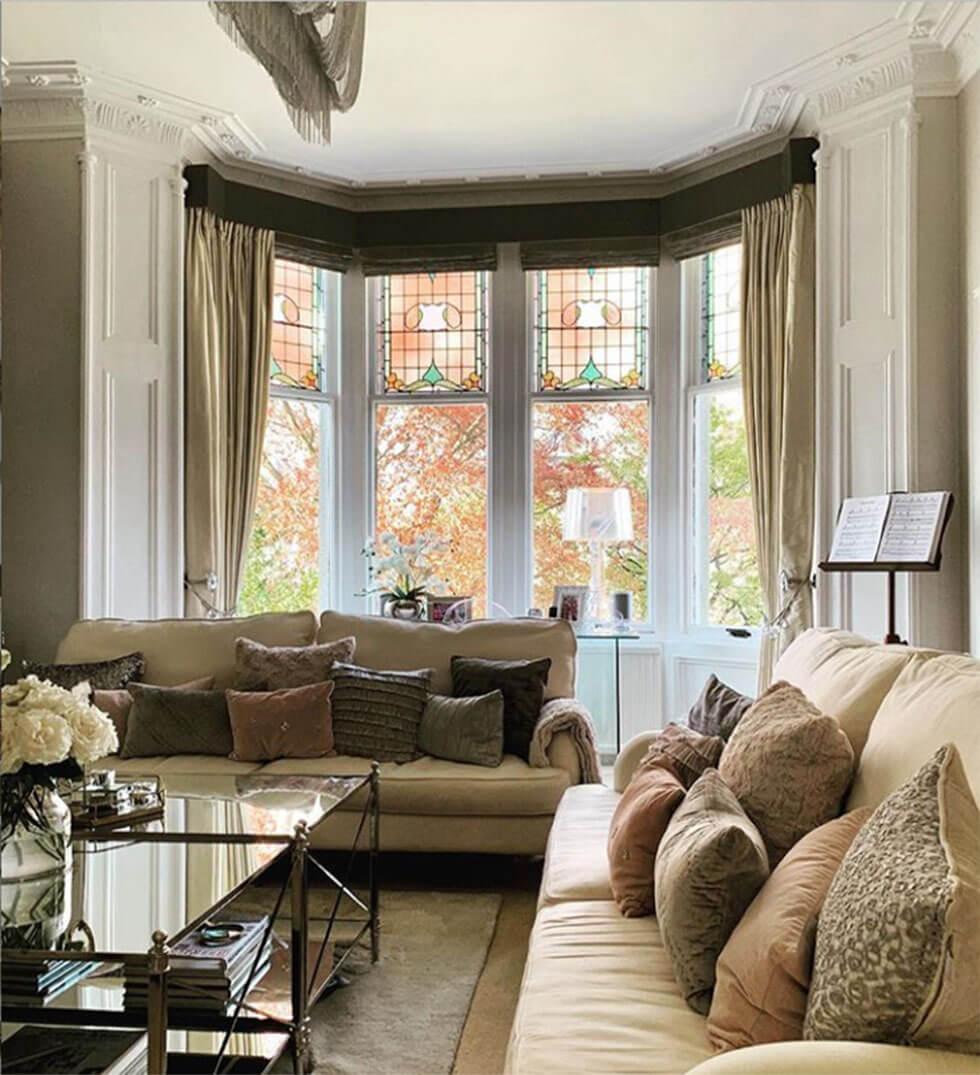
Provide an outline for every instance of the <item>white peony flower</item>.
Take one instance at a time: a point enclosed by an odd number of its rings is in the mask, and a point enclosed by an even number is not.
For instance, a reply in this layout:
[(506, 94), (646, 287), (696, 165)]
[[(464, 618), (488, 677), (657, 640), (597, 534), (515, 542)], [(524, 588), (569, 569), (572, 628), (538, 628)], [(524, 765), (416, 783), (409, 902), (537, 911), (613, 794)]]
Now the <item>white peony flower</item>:
[(115, 752), (118, 748), (118, 739), (115, 726), (109, 717), (99, 709), (85, 702), (77, 704), (68, 714), (66, 719), (71, 730), (72, 740), (71, 754), (82, 765), (99, 759)]
[(49, 711), (20, 706), (14, 724), (14, 748), (27, 764), (53, 765), (65, 760), (70, 754), (72, 743), (72, 731), (65, 719)]
[(0, 725), (0, 775), (5, 775), (17, 772), (22, 766), (24, 760), (17, 740), (16, 727), (16, 711), (4, 705)]

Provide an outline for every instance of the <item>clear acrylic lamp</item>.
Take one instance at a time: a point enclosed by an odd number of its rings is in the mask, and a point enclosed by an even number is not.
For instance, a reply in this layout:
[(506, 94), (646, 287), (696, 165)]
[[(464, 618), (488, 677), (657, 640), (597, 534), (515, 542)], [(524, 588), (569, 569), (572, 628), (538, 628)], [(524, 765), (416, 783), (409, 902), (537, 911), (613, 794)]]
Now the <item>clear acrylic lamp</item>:
[(585, 487), (568, 489), (563, 514), (563, 538), (567, 541), (589, 542), (591, 577), (590, 587), (595, 596), (594, 616), (599, 621), (605, 614), (604, 544), (632, 540), (634, 536), (630, 495), (628, 488)]

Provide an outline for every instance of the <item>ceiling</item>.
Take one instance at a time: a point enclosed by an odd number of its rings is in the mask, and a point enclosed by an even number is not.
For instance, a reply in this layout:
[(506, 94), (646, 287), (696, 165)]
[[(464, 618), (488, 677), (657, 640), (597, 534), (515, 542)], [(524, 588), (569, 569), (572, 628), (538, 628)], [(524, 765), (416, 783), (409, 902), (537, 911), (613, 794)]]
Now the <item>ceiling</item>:
[(843, 50), (856, 38), (895, 20), (895, 2), (746, 2), (731, 0), (710, 2), (483, 0), (370, 0), (360, 96), (350, 113), (334, 117), (332, 146), (309, 146), (296, 135), (266, 73), (224, 35), (201, 0), (142, 2), (36, 2), (5, 0), (2, 13), (4, 58), (10, 62), (70, 60), (234, 115), (251, 135), (257, 159), (354, 184), (422, 180), (650, 170), (663, 171), (730, 139), (737, 130), (766, 130), (753, 119), (762, 103), (758, 86), (830, 50)]

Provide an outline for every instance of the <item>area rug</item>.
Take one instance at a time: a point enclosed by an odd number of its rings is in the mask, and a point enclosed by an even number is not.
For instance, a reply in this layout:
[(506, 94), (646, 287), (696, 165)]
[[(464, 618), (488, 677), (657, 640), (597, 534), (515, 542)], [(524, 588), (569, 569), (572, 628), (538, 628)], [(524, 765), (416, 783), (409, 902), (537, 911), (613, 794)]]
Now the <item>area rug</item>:
[[(317, 1075), (450, 1075), (475, 988), (485, 964), (501, 905), (501, 895), (493, 893), (455, 892), (389, 891), (381, 893), (381, 962), (371, 965), (369, 949), (363, 944), (346, 960), (342, 973), (350, 984), (324, 997), (311, 1011), (314, 1055)], [(333, 899), (327, 891), (311, 891), (311, 933), (328, 915)], [(273, 893), (255, 889), (235, 906), (259, 909)], [(276, 1070), (290, 1071), (288, 1062), (278, 1065)]]

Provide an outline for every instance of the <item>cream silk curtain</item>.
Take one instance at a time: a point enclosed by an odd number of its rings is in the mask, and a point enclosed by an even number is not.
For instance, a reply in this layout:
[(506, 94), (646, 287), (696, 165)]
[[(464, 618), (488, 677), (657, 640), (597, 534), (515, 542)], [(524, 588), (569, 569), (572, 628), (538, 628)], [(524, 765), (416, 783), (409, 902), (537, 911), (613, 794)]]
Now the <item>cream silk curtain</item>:
[(260, 467), (268, 398), (274, 267), (274, 232), (220, 220), (209, 210), (189, 209), (187, 223), (186, 252), (186, 383), (185, 474), (186, 616), (232, 615), (237, 601), (243, 564), (251, 526)]
[(814, 326), (815, 288), (815, 190), (810, 184), (796, 186), (788, 195), (742, 211), (742, 377), (754, 519), (766, 621), (758, 666), (760, 692), (769, 684), (774, 663), (789, 643), (812, 623), (812, 577), (815, 461), (815, 349)]

